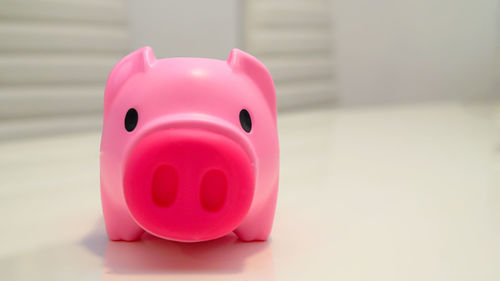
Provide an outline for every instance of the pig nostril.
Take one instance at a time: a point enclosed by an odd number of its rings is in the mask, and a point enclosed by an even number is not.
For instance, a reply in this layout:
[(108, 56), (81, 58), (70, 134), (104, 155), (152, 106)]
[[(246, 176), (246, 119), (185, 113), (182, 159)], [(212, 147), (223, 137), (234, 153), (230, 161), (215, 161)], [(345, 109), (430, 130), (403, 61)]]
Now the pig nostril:
[(217, 211), (222, 208), (225, 201), (227, 190), (227, 181), (225, 173), (223, 171), (216, 169), (212, 169), (205, 173), (202, 180), (200, 194), (200, 200), (202, 205), (205, 210), (213, 212)]
[(177, 192), (178, 186), (178, 175), (176, 171), (172, 166), (168, 165), (163, 165), (157, 168), (153, 176), (152, 187), (152, 196), (154, 203), (158, 206), (163, 207), (167, 207), (173, 204), (175, 200)]

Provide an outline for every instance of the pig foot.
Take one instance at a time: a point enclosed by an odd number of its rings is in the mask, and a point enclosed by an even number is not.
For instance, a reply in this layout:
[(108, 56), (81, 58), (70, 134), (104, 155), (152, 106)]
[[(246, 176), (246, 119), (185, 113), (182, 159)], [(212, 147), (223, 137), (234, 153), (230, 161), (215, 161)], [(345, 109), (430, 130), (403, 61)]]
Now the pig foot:
[(106, 223), (106, 229), (109, 239), (113, 241), (135, 241), (139, 240), (141, 236), (145, 231), (139, 227), (135, 222), (131, 222), (123, 220), (124, 221), (115, 221)]
[(134, 241), (139, 240), (144, 231), (132, 218), (128, 212), (121, 209), (114, 205), (104, 193), (102, 193), (102, 201), (103, 211), (106, 229), (109, 239), (113, 241)]
[(247, 242), (256, 241), (266, 241), (270, 235), (271, 227), (265, 228), (258, 226), (253, 225), (253, 228), (249, 225), (243, 225), (239, 227), (233, 232), (238, 236), (240, 240)]
[(247, 242), (252, 241), (263, 241), (267, 240), (270, 234), (272, 228), (274, 217), (276, 202), (277, 192), (277, 188), (276, 190), (270, 199), (268, 203), (263, 205), (262, 209), (251, 217), (246, 218), (240, 226), (234, 230), (234, 232), (240, 240)]

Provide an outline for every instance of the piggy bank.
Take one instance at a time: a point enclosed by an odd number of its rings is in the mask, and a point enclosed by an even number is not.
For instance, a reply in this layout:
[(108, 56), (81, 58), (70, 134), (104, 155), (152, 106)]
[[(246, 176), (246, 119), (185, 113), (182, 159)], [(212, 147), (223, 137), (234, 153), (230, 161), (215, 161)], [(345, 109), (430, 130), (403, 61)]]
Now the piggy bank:
[(275, 87), (271, 77), (265, 66), (254, 57), (238, 49), (232, 50), (226, 61), (201, 58), (178, 58), (156, 59), (151, 47), (144, 47), (131, 53), (118, 62), (109, 75), (105, 90), (103, 123), (100, 153), (100, 176), (102, 205), (107, 233), (110, 239), (130, 241), (138, 240), (144, 231), (161, 238), (177, 241), (193, 242), (215, 239), (233, 232), (243, 241), (266, 240), (271, 232), (277, 197), (279, 172), (279, 152)]

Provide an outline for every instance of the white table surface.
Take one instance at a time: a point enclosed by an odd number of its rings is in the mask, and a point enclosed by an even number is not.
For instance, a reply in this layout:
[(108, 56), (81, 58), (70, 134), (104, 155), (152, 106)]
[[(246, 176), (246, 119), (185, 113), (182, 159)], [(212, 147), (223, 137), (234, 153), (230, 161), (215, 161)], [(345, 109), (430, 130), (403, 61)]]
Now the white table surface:
[(139, 243), (109, 242), (104, 231), (99, 198), (98, 159), (99, 132), (76, 133), (0, 143), (0, 280), (378, 280), (500, 280), (500, 107), (494, 104), (467, 106), (456, 104), (351, 108), (280, 114), (279, 122), (281, 149), (281, 178), (278, 208), (271, 240), (258, 243), (243, 243), (230, 236), (209, 242), (188, 244), (170, 242), (146, 236)]

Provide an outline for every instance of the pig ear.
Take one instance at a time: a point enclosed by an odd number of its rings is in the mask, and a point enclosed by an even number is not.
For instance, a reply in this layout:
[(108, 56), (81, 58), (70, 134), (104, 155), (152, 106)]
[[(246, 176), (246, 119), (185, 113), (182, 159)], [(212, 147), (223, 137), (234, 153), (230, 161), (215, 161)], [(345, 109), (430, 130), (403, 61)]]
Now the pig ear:
[(233, 49), (230, 53), (227, 62), (230, 67), (236, 72), (240, 72), (246, 74), (258, 87), (264, 96), (271, 110), (276, 118), (276, 96), (274, 84), (271, 76), (269, 72), (265, 66), (257, 59), (251, 55), (242, 51), (238, 49)]
[(104, 104), (104, 112), (107, 112), (112, 102), (122, 86), (129, 78), (135, 74), (145, 72), (150, 68), (156, 60), (154, 53), (150, 47), (146, 46), (139, 49), (129, 54), (118, 62), (109, 74), (105, 89)]

